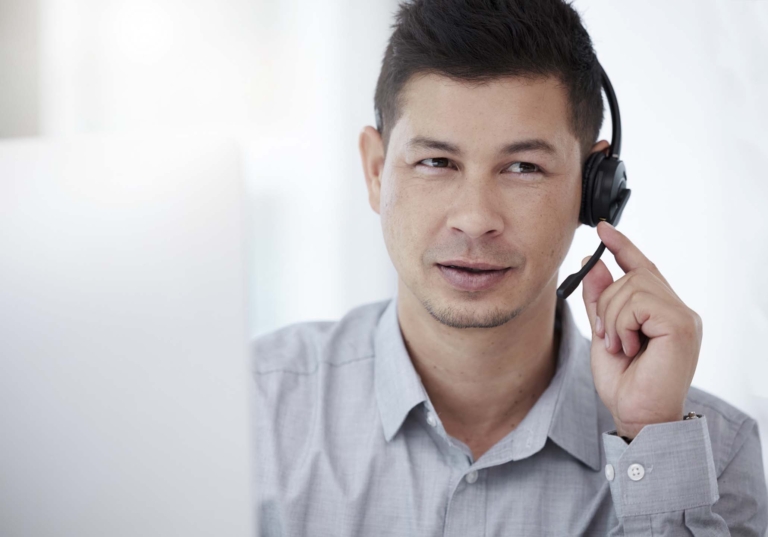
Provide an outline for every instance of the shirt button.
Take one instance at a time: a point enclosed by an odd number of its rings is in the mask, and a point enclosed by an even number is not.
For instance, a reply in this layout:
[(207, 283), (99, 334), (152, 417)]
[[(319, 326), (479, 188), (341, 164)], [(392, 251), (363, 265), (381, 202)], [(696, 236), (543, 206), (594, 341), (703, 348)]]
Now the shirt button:
[(437, 426), (437, 421), (435, 417), (432, 413), (428, 413), (427, 416), (427, 422), (430, 426), (435, 427)]
[(608, 481), (613, 481), (613, 480), (615, 476), (614, 468), (611, 464), (607, 464), (605, 467), (605, 475)]
[(475, 469), (466, 475), (465, 479), (467, 483), (472, 484), (476, 482), (478, 478), (478, 473)]
[(645, 471), (643, 466), (639, 464), (635, 463), (628, 467), (628, 475), (630, 479), (634, 481), (638, 481), (643, 478)]

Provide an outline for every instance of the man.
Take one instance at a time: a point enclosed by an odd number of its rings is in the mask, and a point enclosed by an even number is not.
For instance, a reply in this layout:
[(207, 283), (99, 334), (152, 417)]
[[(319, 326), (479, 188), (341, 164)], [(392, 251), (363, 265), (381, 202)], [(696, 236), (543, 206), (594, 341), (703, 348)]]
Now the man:
[(591, 342), (577, 331), (568, 303), (556, 297), (558, 271), (578, 226), (583, 163), (591, 153), (608, 149), (608, 141), (597, 141), (603, 115), (599, 73), (591, 41), (572, 7), (561, 0), (418, 0), (400, 7), (375, 94), (382, 130), (365, 127), (358, 141), (372, 209), (380, 215), (387, 250), (400, 277), (394, 299), (357, 307), (337, 322), (297, 323), (255, 340), (253, 350), (257, 515), (263, 536), (678, 535), (763, 535), (768, 525), (768, 511), (758, 426), (752, 418), (714, 396), (690, 387), (702, 338), (702, 319), (679, 299), (657, 267), (623, 234), (602, 221), (596, 231), (626, 274), (615, 282), (602, 260), (583, 279), (583, 299), (592, 327)]

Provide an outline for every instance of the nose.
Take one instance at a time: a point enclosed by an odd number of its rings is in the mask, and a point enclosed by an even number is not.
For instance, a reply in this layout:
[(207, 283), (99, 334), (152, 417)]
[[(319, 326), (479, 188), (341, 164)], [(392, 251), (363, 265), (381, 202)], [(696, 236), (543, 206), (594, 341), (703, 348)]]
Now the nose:
[(456, 189), (455, 196), (451, 205), (447, 221), (448, 228), (459, 230), (474, 239), (487, 235), (494, 236), (501, 234), (504, 228), (504, 220), (500, 211), (501, 199), (498, 190), (493, 182), (477, 178), (465, 178), (461, 187)]

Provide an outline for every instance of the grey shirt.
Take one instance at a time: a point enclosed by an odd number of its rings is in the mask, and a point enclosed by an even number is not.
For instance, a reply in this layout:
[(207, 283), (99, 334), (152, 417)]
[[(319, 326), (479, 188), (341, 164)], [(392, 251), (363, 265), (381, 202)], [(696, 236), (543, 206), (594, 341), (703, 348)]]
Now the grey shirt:
[(556, 326), (562, 332), (556, 372), (550, 384), (518, 426), (475, 461), (468, 446), (447, 434), (409, 358), (399, 326), (395, 298), (354, 308), (339, 321), (297, 323), (255, 339), (252, 348), (252, 404), (257, 528), (259, 537), (459, 536), (544, 535), (764, 535), (768, 522), (766, 490), (757, 422), (736, 408), (699, 388), (690, 388), (684, 411), (696, 411), (703, 418), (645, 426), (629, 445), (615, 434), (613, 419), (594, 389), (590, 365), (590, 341), (578, 331), (567, 301), (558, 300)]

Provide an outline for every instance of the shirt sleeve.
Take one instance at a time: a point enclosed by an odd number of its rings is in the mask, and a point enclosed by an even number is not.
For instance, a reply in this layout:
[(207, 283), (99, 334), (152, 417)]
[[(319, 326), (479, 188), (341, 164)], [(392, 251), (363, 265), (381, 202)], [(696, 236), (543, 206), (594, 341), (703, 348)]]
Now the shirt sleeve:
[(613, 431), (601, 434), (607, 462), (606, 472), (616, 513), (625, 536), (656, 535), (745, 535), (764, 536), (768, 527), (768, 503), (757, 422), (751, 418), (745, 419), (736, 435), (728, 460), (718, 477), (716, 473), (707, 423), (705, 417), (645, 426), (629, 445)]

